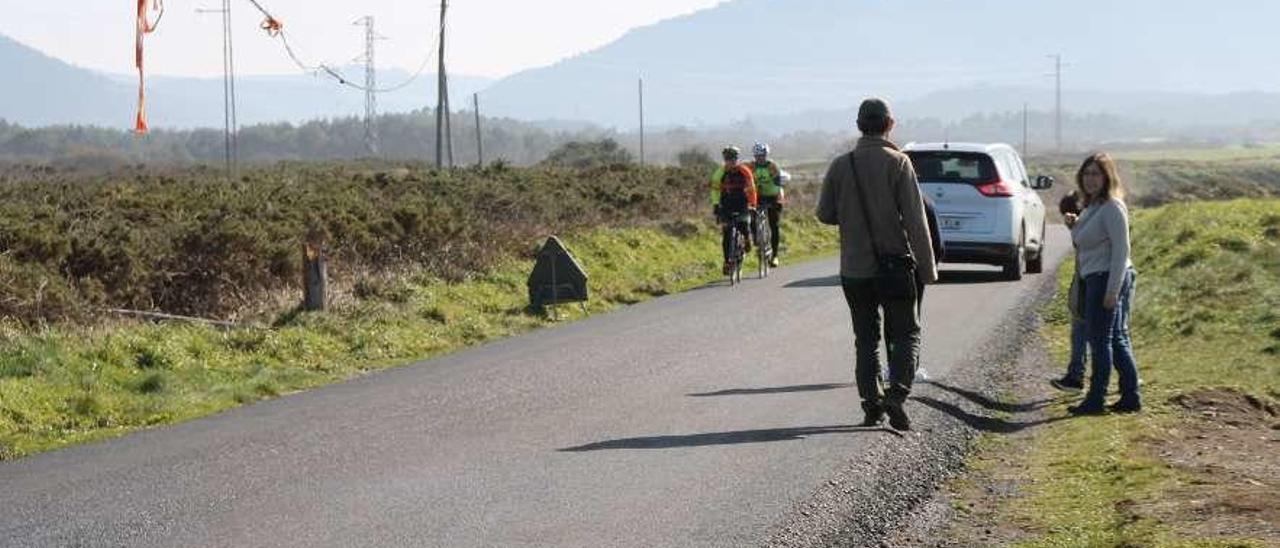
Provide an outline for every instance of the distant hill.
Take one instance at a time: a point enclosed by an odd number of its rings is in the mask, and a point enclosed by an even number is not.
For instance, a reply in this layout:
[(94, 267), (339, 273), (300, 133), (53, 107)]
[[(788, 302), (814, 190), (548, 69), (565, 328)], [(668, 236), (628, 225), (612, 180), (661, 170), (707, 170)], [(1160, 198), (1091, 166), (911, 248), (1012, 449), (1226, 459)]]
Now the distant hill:
[[(109, 75), (73, 66), (0, 35), (0, 65), (7, 73), (21, 75), (0, 87), (0, 118), (26, 126), (70, 124), (129, 127), (136, 101), (136, 77), (128, 75)], [(241, 125), (277, 122), (290, 122), (363, 115), (363, 92), (337, 84), (332, 79), (307, 75), (242, 77), (237, 79), (238, 112)], [(223, 127), (222, 78), (183, 78), (148, 76), (148, 112), (153, 128)], [(407, 112), (435, 104), (435, 75), (424, 74), (404, 89), (379, 95), (379, 112)], [(455, 75), (451, 79), (451, 92), (457, 104), (466, 104), (470, 94), (490, 84), (492, 79)], [(402, 71), (379, 71), (380, 83), (395, 85), (410, 76)], [(362, 71), (353, 69), (345, 72), (363, 81)]]
[[(849, 108), (866, 95), (883, 95), (903, 105), (913, 102), (931, 116), (958, 118), (972, 113), (1020, 110), (1024, 101), (1042, 109), (1052, 106), (1051, 53), (1061, 53), (1068, 64), (1063, 75), (1069, 110), (1113, 112), (1177, 122), (1185, 117), (1280, 118), (1276, 95), (1225, 95), (1236, 92), (1280, 92), (1280, 70), (1274, 70), (1280, 39), (1273, 22), (1280, 20), (1280, 2), (1265, 0), (1230, 0), (1214, 3), (1159, 0), (843, 0), (731, 0), (709, 9), (634, 30), (611, 44), (547, 67), (524, 71), (499, 81), (481, 95), (491, 113), (527, 118), (575, 119), (628, 128), (637, 125), (637, 78), (645, 78), (646, 120), (653, 124), (718, 124), (741, 118)], [(1016, 93), (993, 92), (993, 88), (1023, 90)], [(1255, 109), (1253, 100), (1264, 99), (1265, 108)], [(946, 90), (974, 90), (967, 95)], [(1204, 101), (1196, 95), (1218, 94)]]
[[(1244, 128), (1257, 125), (1280, 126), (1280, 93), (1240, 92), (1217, 94), (1164, 92), (1069, 91), (1064, 94), (1064, 108), (1069, 116), (1078, 118), (1087, 114), (1102, 115), (1128, 122), (1133, 131), (1186, 131), (1198, 128)], [(943, 125), (955, 123), (978, 114), (1020, 115), (1025, 102), (1034, 123), (1044, 123), (1042, 119), (1053, 112), (1053, 91), (1038, 88), (996, 87), (983, 86), (928, 93), (921, 97), (895, 102), (893, 107), (900, 119), (918, 121), (933, 120)], [(798, 131), (851, 131), (856, 113), (856, 104), (841, 108), (812, 110), (803, 112), (775, 114), (754, 114), (744, 117), (748, 123), (776, 134)]]

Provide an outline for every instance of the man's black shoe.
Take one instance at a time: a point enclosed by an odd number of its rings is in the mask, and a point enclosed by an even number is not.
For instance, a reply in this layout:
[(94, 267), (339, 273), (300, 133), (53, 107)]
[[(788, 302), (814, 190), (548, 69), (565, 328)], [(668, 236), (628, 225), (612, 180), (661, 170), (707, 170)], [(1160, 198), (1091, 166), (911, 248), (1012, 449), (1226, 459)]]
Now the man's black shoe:
[(1107, 414), (1107, 408), (1100, 406), (1095, 407), (1091, 406), (1088, 407), (1081, 405), (1070, 407), (1067, 409), (1068, 413), (1074, 416), (1094, 416)]
[(1141, 411), (1142, 407), (1140, 403), (1133, 403), (1122, 401), (1118, 401), (1107, 408), (1114, 413), (1136, 413)]
[(903, 409), (901, 402), (889, 401), (884, 404), (884, 410), (889, 419), (889, 425), (896, 430), (905, 431), (911, 430), (911, 421)]
[(1083, 382), (1080, 380), (1064, 376), (1064, 377), (1051, 380), (1050, 383), (1054, 388), (1065, 391), (1076, 392), (1083, 390)]
[(860, 425), (863, 427), (875, 427), (880, 425), (884, 417), (884, 411), (882, 407), (878, 405), (864, 404), (862, 406), (864, 413), (864, 419)]

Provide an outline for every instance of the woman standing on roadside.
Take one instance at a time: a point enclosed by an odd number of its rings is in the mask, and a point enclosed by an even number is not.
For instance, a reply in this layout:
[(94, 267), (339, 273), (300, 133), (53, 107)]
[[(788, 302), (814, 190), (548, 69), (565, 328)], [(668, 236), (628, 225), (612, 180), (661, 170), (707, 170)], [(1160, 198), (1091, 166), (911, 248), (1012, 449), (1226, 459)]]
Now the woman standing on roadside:
[(1138, 376), (1129, 333), (1129, 313), (1133, 296), (1136, 274), (1130, 258), (1128, 211), (1123, 201), (1124, 191), (1114, 159), (1104, 153), (1097, 153), (1086, 159), (1077, 174), (1077, 184), (1083, 199), (1084, 209), (1078, 217), (1069, 216), (1068, 221), (1077, 253), (1077, 268), (1084, 287), (1082, 305), (1091, 357), (1092, 373), (1086, 398), (1078, 405), (1068, 409), (1074, 416), (1106, 413), (1105, 397), (1113, 364), (1119, 376), (1120, 399), (1108, 408), (1114, 412), (1136, 412), (1141, 410)]

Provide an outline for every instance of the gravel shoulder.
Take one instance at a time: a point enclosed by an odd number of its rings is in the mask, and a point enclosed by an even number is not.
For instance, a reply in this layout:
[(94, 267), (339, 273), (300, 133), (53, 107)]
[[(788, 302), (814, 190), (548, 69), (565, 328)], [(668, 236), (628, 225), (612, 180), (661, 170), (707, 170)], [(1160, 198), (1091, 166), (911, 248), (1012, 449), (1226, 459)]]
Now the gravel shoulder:
[(1056, 288), (1055, 276), (1040, 276), (1033, 291), (970, 356), (957, 357), (960, 363), (947, 376), (918, 381), (908, 410), (915, 424), (915, 431), (885, 436), (884, 442), (845, 464), (774, 527), (763, 546), (774, 547), (935, 546), (933, 536), (947, 528), (955, 513), (942, 486), (964, 473), (969, 454), (984, 432), (1018, 436), (1049, 420), (1041, 410), (1055, 394), (1035, 393), (1048, 367), (1048, 357), (1040, 339), (1038, 309), (1052, 297)]

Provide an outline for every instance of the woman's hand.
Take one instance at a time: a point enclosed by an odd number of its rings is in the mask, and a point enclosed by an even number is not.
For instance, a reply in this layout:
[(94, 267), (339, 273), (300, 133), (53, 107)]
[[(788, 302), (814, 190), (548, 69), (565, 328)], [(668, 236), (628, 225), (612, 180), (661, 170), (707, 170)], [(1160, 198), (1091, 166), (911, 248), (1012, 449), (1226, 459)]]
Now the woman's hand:
[(1105, 309), (1110, 310), (1114, 309), (1117, 305), (1118, 301), (1118, 297), (1113, 295), (1106, 295), (1104, 298), (1103, 305)]

